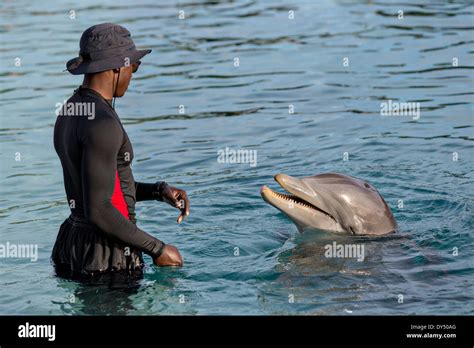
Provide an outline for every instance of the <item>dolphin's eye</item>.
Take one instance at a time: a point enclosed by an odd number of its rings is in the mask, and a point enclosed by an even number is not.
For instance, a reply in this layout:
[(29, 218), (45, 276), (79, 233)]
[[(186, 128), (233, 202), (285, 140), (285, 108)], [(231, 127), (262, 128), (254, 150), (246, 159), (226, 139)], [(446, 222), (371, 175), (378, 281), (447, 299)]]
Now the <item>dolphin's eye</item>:
[(364, 185), (365, 187), (370, 189), (372, 187), (366, 182), (364, 182)]

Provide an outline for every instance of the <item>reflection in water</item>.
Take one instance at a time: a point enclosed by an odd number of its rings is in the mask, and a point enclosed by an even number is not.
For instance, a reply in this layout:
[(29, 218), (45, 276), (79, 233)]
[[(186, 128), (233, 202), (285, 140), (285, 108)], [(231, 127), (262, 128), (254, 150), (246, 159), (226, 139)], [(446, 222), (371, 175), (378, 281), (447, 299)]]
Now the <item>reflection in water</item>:
[[(334, 274), (342, 272), (360, 272), (370, 274), (371, 261), (378, 257), (375, 255), (376, 244), (372, 243), (376, 239), (332, 234), (328, 232), (312, 231), (308, 230), (297, 235), (295, 239), (295, 247), (283, 253), (282, 261), (286, 269), (291, 269), (293, 273), (297, 273), (303, 276), (311, 276), (327, 274)], [(333, 252), (334, 246), (339, 247), (350, 247), (351, 253), (341, 257), (336, 253)], [(388, 238), (386, 236), (377, 239)]]
[(133, 304), (132, 296), (137, 294), (141, 286), (142, 276), (125, 274), (124, 272), (111, 273), (98, 275), (91, 277), (83, 277), (77, 276), (68, 278), (58, 278), (58, 285), (63, 288), (68, 290), (69, 294), (67, 297), (69, 310), (72, 314), (89, 315), (126, 315), (136, 309)]

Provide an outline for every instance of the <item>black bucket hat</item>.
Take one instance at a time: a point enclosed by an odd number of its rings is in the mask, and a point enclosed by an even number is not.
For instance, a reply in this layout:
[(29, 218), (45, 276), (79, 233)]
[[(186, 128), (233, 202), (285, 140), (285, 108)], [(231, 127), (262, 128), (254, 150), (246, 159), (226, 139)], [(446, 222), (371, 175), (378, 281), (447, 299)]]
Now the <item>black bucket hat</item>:
[(68, 71), (72, 74), (76, 75), (101, 72), (122, 67), (136, 62), (151, 51), (150, 49), (144, 50), (137, 50), (128, 30), (120, 25), (109, 23), (103, 23), (90, 27), (81, 35), (79, 56), (68, 61), (66, 65)]

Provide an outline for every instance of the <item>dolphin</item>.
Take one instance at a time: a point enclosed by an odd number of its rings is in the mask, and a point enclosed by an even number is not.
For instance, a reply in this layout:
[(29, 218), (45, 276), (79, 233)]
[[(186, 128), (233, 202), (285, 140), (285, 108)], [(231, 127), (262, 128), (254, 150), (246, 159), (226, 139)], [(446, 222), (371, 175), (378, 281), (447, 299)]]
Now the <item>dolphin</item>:
[(399, 228), (389, 207), (378, 191), (373, 186), (361, 179), (338, 173), (325, 173), (299, 179), (282, 173), (274, 177), (280, 186), (291, 194), (285, 194), (274, 191), (266, 186), (262, 186), (260, 193), (264, 200), (287, 215), (296, 225), (301, 232), (307, 229), (314, 229), (328, 231), (336, 233), (356, 235), (382, 235), (394, 232)]

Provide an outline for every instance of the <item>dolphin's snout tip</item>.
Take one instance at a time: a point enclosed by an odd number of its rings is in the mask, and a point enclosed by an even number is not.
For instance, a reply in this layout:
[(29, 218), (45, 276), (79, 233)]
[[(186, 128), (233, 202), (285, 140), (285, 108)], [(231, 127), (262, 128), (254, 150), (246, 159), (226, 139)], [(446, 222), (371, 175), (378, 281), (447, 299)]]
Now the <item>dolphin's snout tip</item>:
[(281, 173), (279, 173), (274, 176), (274, 180), (277, 182), (280, 182), (279, 179), (280, 181), (283, 174)]
[(284, 187), (289, 183), (287, 182), (291, 182), (293, 178), (290, 176), (283, 173), (279, 173), (274, 176), (274, 180), (281, 186)]
[(260, 190), (260, 194), (263, 194), (264, 191), (268, 189), (269, 188), (265, 185), (264, 185), (262, 186), (261, 186)]

